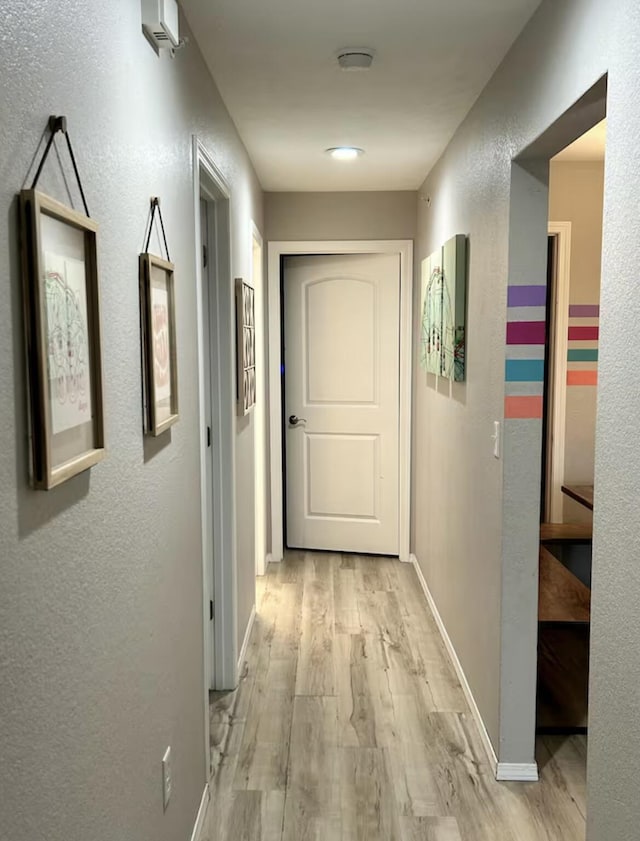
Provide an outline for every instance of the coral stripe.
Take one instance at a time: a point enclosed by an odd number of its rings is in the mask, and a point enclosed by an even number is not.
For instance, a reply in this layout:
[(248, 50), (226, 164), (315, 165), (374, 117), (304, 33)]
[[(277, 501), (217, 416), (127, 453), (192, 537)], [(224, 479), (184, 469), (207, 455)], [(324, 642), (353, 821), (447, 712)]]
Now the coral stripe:
[(504, 413), (506, 419), (538, 419), (542, 418), (543, 408), (543, 400), (542, 396), (506, 396), (505, 401)]
[(569, 370), (567, 373), (567, 385), (572, 386), (597, 386), (598, 374), (597, 370)]

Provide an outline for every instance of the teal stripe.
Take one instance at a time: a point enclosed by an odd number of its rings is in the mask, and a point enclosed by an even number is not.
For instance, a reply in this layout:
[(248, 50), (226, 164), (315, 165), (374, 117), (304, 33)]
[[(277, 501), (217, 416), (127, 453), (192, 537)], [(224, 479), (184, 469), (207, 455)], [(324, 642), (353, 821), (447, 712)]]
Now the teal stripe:
[(570, 349), (568, 352), (568, 361), (573, 362), (598, 362), (598, 348), (593, 348), (591, 349)]
[(506, 382), (542, 382), (544, 379), (544, 360), (540, 359), (506, 359)]

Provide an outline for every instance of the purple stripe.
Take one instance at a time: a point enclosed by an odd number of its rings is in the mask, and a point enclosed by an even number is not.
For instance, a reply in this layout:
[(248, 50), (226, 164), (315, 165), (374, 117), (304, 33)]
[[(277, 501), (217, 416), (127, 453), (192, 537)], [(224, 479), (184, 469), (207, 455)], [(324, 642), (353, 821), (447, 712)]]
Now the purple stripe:
[(508, 307), (545, 306), (546, 304), (547, 290), (546, 286), (536, 285), (524, 285), (520, 286), (508, 286)]
[(569, 310), (569, 316), (579, 318), (599, 318), (599, 305), (570, 305)]
[(507, 325), (507, 345), (544, 345), (546, 328), (545, 322), (509, 322)]

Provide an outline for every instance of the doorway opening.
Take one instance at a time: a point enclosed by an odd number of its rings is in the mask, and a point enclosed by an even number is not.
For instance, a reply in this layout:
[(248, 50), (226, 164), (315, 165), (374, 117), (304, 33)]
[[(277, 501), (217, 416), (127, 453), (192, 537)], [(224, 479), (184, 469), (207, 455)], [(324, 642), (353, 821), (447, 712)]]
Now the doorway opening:
[(209, 691), (216, 689), (233, 689), (237, 684), (236, 593), (235, 568), (235, 490), (234, 472), (235, 374), (234, 365), (235, 331), (234, 297), (230, 276), (230, 190), (204, 146), (194, 136), (193, 143), (194, 201), (196, 261), (198, 348), (203, 594), (203, 635), (204, 703), (207, 779), (211, 770)]

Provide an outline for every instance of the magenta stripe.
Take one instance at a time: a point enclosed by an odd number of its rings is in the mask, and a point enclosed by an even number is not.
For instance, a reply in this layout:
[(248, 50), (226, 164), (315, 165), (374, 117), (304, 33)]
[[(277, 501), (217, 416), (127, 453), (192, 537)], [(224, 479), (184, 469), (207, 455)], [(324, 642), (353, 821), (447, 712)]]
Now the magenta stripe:
[(546, 286), (536, 285), (524, 285), (520, 286), (508, 286), (508, 307), (545, 306), (547, 291)]
[(599, 305), (570, 305), (569, 310), (569, 316), (579, 318), (599, 318)]
[(545, 322), (507, 322), (507, 345), (545, 345), (545, 331), (546, 327)]
[(599, 326), (569, 326), (568, 335), (569, 340), (579, 340), (583, 341), (588, 340), (599, 340)]

